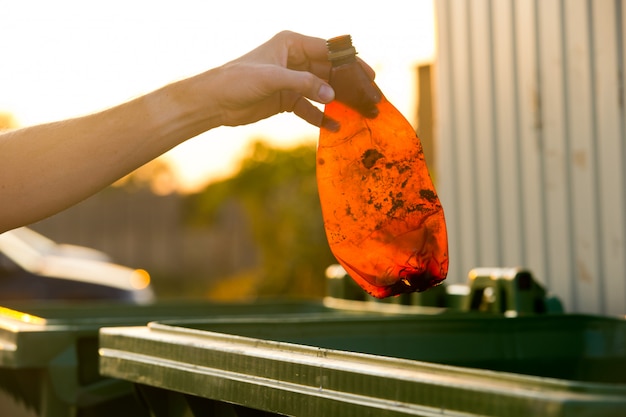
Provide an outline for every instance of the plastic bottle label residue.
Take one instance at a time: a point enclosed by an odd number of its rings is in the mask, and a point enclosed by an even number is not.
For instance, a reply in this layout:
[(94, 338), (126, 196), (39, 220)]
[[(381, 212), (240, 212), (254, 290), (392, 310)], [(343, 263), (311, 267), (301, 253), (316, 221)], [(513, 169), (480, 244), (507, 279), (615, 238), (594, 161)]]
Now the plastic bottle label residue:
[(337, 132), (321, 128), (317, 156), (317, 181), (327, 237), (333, 254), (348, 273), (365, 291), (378, 298), (410, 292), (425, 290), (442, 282), (447, 275), (448, 265), (447, 233), (443, 210), (429, 174), (420, 141), (410, 124), (394, 106), (381, 94), (377, 115), (372, 118), (365, 117), (337, 99), (325, 106), (325, 117), (338, 121), (341, 127)]

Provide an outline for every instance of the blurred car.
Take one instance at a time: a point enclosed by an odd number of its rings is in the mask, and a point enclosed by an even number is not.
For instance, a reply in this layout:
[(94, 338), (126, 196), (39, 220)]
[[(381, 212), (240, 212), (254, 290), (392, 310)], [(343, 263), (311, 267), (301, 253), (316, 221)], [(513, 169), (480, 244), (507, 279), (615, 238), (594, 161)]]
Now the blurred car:
[(26, 227), (23, 227), (0, 234), (0, 301), (43, 300), (119, 300), (140, 303), (148, 303), (154, 300), (154, 294), (150, 285), (150, 275), (144, 270), (131, 268), (113, 263), (105, 253), (94, 249), (73, 245), (60, 244)]

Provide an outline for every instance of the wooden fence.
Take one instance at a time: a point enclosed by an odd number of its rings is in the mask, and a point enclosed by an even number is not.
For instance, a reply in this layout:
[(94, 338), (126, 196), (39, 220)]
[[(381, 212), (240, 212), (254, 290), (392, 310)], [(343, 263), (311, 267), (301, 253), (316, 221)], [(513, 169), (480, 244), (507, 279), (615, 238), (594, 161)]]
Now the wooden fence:
[(237, 207), (224, 207), (216, 224), (191, 228), (184, 223), (183, 200), (177, 195), (158, 196), (144, 189), (133, 191), (116, 187), (110, 187), (68, 210), (33, 225), (33, 229), (59, 242), (88, 246), (103, 251), (112, 257), (115, 262), (136, 268), (143, 268), (151, 273), (156, 289), (161, 290), (162, 296), (201, 296), (215, 280), (255, 266), (257, 260), (255, 247), (243, 215)]

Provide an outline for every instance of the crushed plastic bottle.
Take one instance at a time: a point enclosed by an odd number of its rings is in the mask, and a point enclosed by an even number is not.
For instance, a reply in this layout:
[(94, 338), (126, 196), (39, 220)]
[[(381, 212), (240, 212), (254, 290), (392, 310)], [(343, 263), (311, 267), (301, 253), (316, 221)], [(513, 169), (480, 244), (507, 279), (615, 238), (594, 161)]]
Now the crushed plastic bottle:
[(338, 123), (339, 129), (328, 128), (334, 123), (322, 124), (317, 151), (317, 181), (327, 239), (334, 256), (347, 272), (365, 291), (377, 298), (425, 290), (441, 283), (447, 275), (448, 262), (447, 234), (444, 213), (426, 165), (421, 143), (409, 122), (401, 114), (384, 96), (376, 84), (372, 81), (356, 58), (356, 53), (349, 34), (328, 40), (329, 58), (333, 65), (329, 82), (335, 91), (335, 100), (325, 106), (324, 120)]

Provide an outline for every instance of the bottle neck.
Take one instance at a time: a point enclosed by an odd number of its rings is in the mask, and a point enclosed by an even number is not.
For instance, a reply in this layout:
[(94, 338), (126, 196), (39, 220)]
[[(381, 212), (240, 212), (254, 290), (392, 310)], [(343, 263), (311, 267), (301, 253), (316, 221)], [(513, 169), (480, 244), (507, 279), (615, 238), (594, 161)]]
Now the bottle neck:
[(343, 35), (327, 40), (328, 58), (331, 62), (332, 66), (336, 67), (344, 64), (351, 63), (356, 61), (356, 50), (352, 44), (351, 35)]
[(349, 55), (351, 56), (347, 56), (339, 58), (330, 59), (332, 67), (337, 67), (346, 64), (348, 64), (356, 62), (356, 57), (353, 55)]
[(377, 104), (382, 98), (382, 94), (373, 81), (358, 62), (356, 58), (356, 51), (352, 44), (350, 35), (345, 35), (327, 40), (328, 57), (332, 64), (332, 68), (330, 72), (329, 82), (335, 91), (335, 100), (344, 104), (353, 109), (358, 111), (362, 115), (369, 118), (375, 118), (378, 114), (378, 109)]

